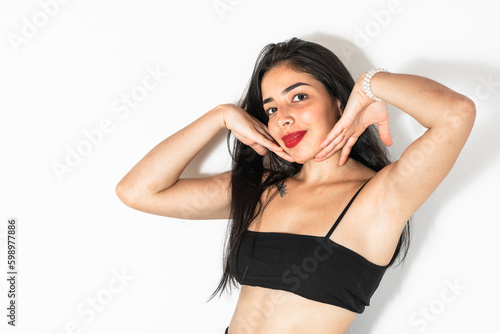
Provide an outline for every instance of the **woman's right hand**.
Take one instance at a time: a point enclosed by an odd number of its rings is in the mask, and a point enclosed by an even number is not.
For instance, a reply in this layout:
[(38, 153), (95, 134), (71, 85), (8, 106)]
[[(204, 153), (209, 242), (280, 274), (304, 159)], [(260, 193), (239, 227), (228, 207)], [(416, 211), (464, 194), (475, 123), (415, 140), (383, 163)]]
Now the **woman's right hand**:
[(224, 104), (217, 107), (221, 109), (223, 117), (224, 125), (227, 129), (231, 130), (235, 137), (243, 143), (256, 151), (259, 155), (263, 156), (267, 155), (269, 149), (270, 150), (282, 158), (290, 162), (294, 161), (276, 142), (269, 132), (267, 126), (253, 117), (240, 107), (234, 104)]

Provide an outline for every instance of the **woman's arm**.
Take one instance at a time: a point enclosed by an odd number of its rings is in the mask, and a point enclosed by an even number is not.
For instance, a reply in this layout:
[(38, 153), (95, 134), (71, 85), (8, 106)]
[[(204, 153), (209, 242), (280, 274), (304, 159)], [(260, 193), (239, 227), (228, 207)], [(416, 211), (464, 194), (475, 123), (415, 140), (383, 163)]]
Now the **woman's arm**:
[(377, 174), (379, 186), (378, 192), (379, 202), (386, 206), (384, 212), (390, 212), (390, 220), (401, 225), (396, 230), (402, 229), (409, 218), (433, 192), (451, 170), (471, 131), (475, 118), (475, 105), (470, 99), (432, 80), (418, 76), (380, 72), (371, 79), (371, 90), (375, 96), (381, 98), (383, 102), (374, 102), (363, 91), (364, 74), (357, 80), (343, 114), (322, 145), (323, 149), (315, 158), (320, 162), (342, 148), (339, 164), (344, 164), (354, 143), (367, 126), (377, 123), (382, 140), (387, 144), (392, 144), (389, 132), (387, 107), (384, 102), (390, 103), (410, 115), (428, 130), (408, 147), (397, 161), (389, 165)]
[[(371, 210), (369, 217), (365, 223), (363, 244), (366, 252), (377, 263), (388, 263), (392, 257), (401, 234), (408, 220), (439, 185), (452, 168), (470, 133), (475, 119), (475, 106), (471, 100), (436, 82), (419, 76), (385, 73), (379, 73), (372, 78), (371, 89), (374, 95), (406, 112), (428, 130), (404, 151), (399, 160), (387, 166), (376, 174), (365, 188), (366, 202), (365, 207), (369, 206)], [(356, 83), (342, 116), (322, 144), (323, 150), (315, 157), (319, 162), (342, 148), (339, 165), (345, 164), (351, 148), (367, 126), (377, 123), (382, 141), (390, 146), (392, 142), (389, 131), (387, 107), (384, 102), (374, 102), (363, 92), (363, 75)]]
[(379, 73), (372, 78), (371, 87), (374, 95), (404, 111), (428, 129), (421, 137), (417, 139), (404, 151), (399, 160), (387, 167), (384, 172), (386, 188), (386, 203), (390, 203), (390, 207), (396, 215), (396, 219), (406, 222), (440, 184), (452, 168), (467, 140), (474, 124), (475, 116), (475, 105), (470, 99), (430, 79), (412, 75), (385, 73)]
[(116, 186), (116, 193), (122, 202), (131, 207), (140, 211), (170, 217), (189, 219), (221, 219), (229, 217), (230, 207), (230, 171), (213, 176), (201, 178), (179, 179), (182, 172), (197, 154), (224, 128), (232, 130), (236, 137), (252, 147), (261, 155), (266, 155), (268, 148), (282, 155), (282, 149), (274, 142), (263, 125), (249, 116), (244, 110), (234, 105), (229, 104), (216, 107), (183, 129), (164, 140), (155, 147), (132, 168)]

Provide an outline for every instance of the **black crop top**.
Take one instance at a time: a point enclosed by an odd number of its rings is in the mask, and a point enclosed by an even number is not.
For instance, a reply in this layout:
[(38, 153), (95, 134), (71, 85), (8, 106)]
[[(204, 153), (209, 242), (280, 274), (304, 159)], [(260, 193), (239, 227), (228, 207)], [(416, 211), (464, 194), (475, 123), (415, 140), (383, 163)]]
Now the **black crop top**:
[(364, 184), (352, 198), (326, 236), (316, 236), (274, 232), (260, 232), (247, 230), (237, 251), (232, 254), (230, 261), (230, 268), (231, 272), (240, 284), (288, 291), (309, 299), (341, 307), (357, 313), (362, 313), (372, 297), (389, 265), (381, 266), (374, 264), (355, 252), (331, 240), (330, 236), (345, 214), (358, 194), (364, 186)]

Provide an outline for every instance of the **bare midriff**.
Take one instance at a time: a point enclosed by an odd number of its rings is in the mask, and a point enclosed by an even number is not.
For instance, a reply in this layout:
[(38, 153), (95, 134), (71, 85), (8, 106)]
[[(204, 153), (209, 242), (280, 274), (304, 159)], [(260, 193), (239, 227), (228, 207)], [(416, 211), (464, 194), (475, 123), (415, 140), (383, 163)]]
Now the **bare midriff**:
[(229, 326), (229, 334), (261, 334), (276, 333), (299, 334), (345, 334), (358, 314), (340, 307), (307, 299), (298, 295), (285, 291), (252, 286), (242, 285), (240, 295), (235, 310)]

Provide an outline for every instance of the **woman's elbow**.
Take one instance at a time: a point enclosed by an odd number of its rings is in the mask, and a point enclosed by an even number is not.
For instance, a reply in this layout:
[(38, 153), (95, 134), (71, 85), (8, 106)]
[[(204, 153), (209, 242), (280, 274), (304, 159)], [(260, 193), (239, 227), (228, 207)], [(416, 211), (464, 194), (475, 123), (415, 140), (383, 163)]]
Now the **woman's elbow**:
[(476, 113), (476, 107), (474, 101), (466, 96), (462, 95), (461, 96), (458, 108), (457, 108), (462, 116), (464, 122), (472, 128), (473, 125), (475, 121)]
[(472, 128), (475, 121), (476, 113), (476, 107), (474, 102), (469, 98), (463, 95), (459, 95), (458, 97), (454, 99), (453, 103), (449, 111), (444, 114), (444, 122), (449, 128), (454, 129), (461, 131), (470, 131)]
[(118, 198), (126, 205), (133, 208), (134, 206), (136, 196), (135, 195), (136, 191), (127, 186), (121, 181), (116, 185), (115, 190), (115, 192)]

